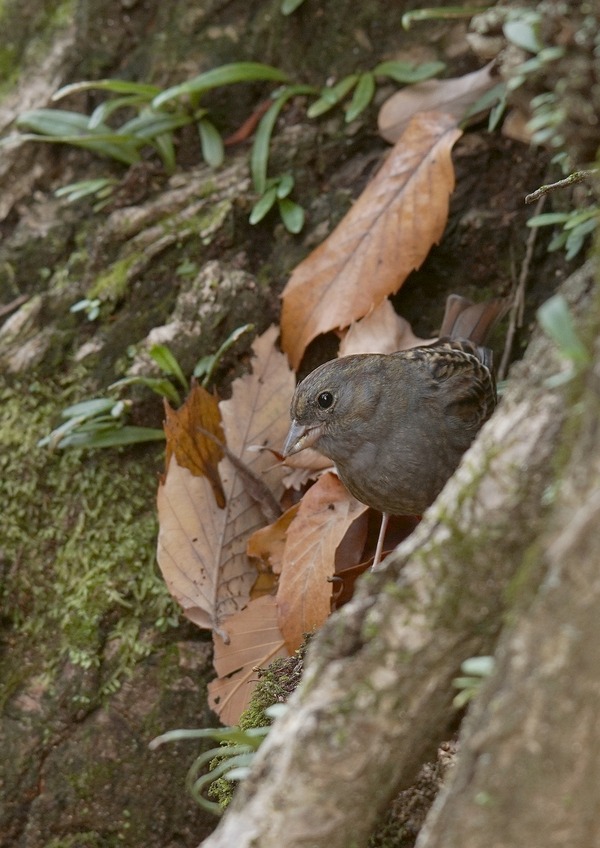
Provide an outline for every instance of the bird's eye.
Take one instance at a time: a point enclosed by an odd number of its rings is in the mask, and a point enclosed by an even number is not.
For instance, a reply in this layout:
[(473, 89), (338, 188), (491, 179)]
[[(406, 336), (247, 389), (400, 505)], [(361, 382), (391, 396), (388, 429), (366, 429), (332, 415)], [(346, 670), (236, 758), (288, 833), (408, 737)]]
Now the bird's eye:
[(323, 409), (327, 409), (331, 407), (334, 401), (334, 397), (332, 393), (328, 391), (326, 391), (319, 394), (317, 400), (318, 405)]

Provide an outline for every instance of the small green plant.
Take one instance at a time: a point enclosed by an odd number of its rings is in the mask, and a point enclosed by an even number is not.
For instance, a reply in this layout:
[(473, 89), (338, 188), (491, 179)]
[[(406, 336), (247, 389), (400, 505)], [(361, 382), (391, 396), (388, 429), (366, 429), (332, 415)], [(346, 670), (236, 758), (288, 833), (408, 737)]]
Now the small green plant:
[[(164, 440), (165, 436), (163, 429), (132, 426), (125, 423), (134, 403), (129, 399), (119, 399), (115, 396), (106, 396), (83, 401), (64, 409), (61, 414), (63, 422), (48, 435), (39, 440), (38, 447), (47, 447), (52, 450), (74, 447), (96, 448), (124, 446), (143, 442)], [(163, 377), (153, 377), (138, 375), (123, 378), (110, 385), (108, 391), (119, 392), (125, 387), (139, 385), (147, 388), (179, 407), (182, 401), (182, 393), (187, 394), (190, 388), (190, 383), (173, 353), (164, 345), (154, 345), (148, 353), (163, 373)], [(193, 374), (205, 387), (209, 384), (222, 357), (238, 340), (242, 335), (253, 330), (255, 326), (247, 324), (233, 331), (215, 353), (202, 357), (195, 366)], [(70, 311), (82, 311), (95, 302), (84, 300), (72, 307)]]
[(312, 118), (319, 117), (340, 104), (353, 92), (351, 100), (345, 108), (345, 119), (348, 124), (357, 118), (370, 104), (376, 91), (376, 78), (388, 78), (400, 84), (412, 84), (429, 79), (445, 69), (445, 64), (439, 61), (427, 62), (420, 65), (413, 65), (400, 61), (385, 61), (377, 65), (371, 70), (356, 74), (348, 75), (338, 82), (323, 88), (318, 92), (318, 99), (307, 109), (307, 117)]
[[(56, 109), (40, 109), (24, 112), (17, 118), (17, 127), (25, 132), (18, 136), (5, 138), (1, 144), (8, 145), (25, 140), (72, 144), (128, 165), (141, 161), (145, 149), (149, 148), (158, 154), (167, 172), (173, 172), (176, 165), (174, 133), (183, 127), (192, 124), (197, 126), (202, 156), (209, 165), (216, 167), (222, 163), (224, 153), (223, 142), (206, 109), (200, 103), (202, 96), (216, 88), (236, 83), (262, 81), (285, 82), (288, 78), (281, 70), (259, 63), (241, 62), (228, 64), (204, 73), (184, 83), (162, 90), (158, 86), (113, 79), (79, 82), (61, 88), (52, 99), (57, 101), (67, 96), (91, 90), (105, 91), (114, 96), (104, 101), (88, 116), (75, 112)], [(124, 116), (120, 121), (115, 117), (119, 114)]]
[(464, 661), (461, 665), (461, 670), (464, 676), (453, 679), (453, 686), (460, 690), (453, 700), (453, 703), (456, 708), (462, 708), (477, 695), (485, 679), (491, 675), (494, 669), (494, 658), (490, 656), (480, 656), (478, 657), (472, 657)]
[(534, 216), (527, 221), (527, 226), (532, 227), (554, 226), (558, 224), (562, 225), (561, 230), (553, 237), (548, 246), (548, 251), (565, 250), (567, 260), (573, 259), (581, 250), (587, 237), (596, 230), (600, 219), (600, 207), (593, 205), (585, 209), (581, 210), (574, 209), (568, 212), (560, 212), (544, 213)]
[(570, 381), (591, 363), (591, 358), (587, 348), (577, 334), (568, 305), (564, 297), (560, 294), (552, 297), (541, 306), (537, 312), (538, 321), (543, 330), (556, 344), (561, 356), (567, 364), (567, 369), (547, 379), (545, 384), (550, 388), (558, 387)]
[(60, 415), (65, 420), (48, 435), (38, 441), (38, 447), (47, 447), (51, 450), (62, 449), (70, 447), (84, 447), (89, 448), (114, 447), (164, 439), (164, 431), (158, 429), (130, 426), (126, 426), (127, 415), (131, 408), (131, 401), (119, 400), (109, 397), (98, 397), (65, 408)]
[[(219, 816), (223, 813), (222, 805), (207, 798), (204, 793), (214, 782), (223, 779), (230, 782), (238, 781), (247, 777), (255, 754), (270, 729), (270, 725), (245, 729), (236, 726), (223, 728), (207, 728), (192, 730), (178, 730), (170, 731), (155, 738), (149, 744), (150, 749), (154, 750), (164, 743), (195, 739), (211, 739), (220, 743), (219, 747), (213, 748), (199, 756), (194, 762), (188, 772), (186, 780), (186, 787), (197, 803), (205, 809)], [(275, 704), (264, 711), (272, 719), (282, 714), (287, 708), (285, 704)], [(204, 774), (200, 773), (209, 764), (209, 771)]]
[(72, 313), (76, 313), (81, 311), (85, 312), (87, 318), (89, 322), (96, 320), (100, 313), (101, 301), (96, 298), (91, 299), (87, 298), (84, 298), (71, 306), (69, 311)]
[[(430, 78), (445, 67), (440, 61), (414, 66), (401, 62), (388, 61), (379, 64), (372, 70), (349, 75), (336, 84), (319, 89), (308, 85), (290, 83), (285, 73), (274, 67), (254, 62), (231, 63), (206, 72), (190, 80), (163, 90), (153, 85), (114, 79), (78, 82), (61, 88), (52, 98), (55, 102), (67, 96), (92, 90), (103, 91), (110, 95), (88, 116), (72, 111), (57, 109), (40, 109), (23, 112), (15, 122), (21, 133), (0, 140), (0, 148), (26, 141), (66, 144), (77, 146), (126, 165), (137, 164), (149, 150), (158, 155), (169, 174), (176, 169), (175, 133), (184, 126), (197, 125), (200, 149), (205, 162), (213, 168), (221, 165), (224, 158), (224, 143), (201, 100), (206, 93), (222, 86), (257, 81), (283, 83), (271, 96), (273, 101), (259, 122), (253, 143), (250, 164), (253, 186), (258, 198), (251, 212), (251, 224), (259, 223), (275, 205), (286, 229), (295, 235), (303, 228), (305, 211), (290, 197), (295, 183), (290, 174), (268, 177), (268, 164), (272, 134), (279, 116), (290, 99), (300, 96), (316, 98), (308, 110), (308, 117), (316, 118), (342, 103), (352, 93), (351, 101), (345, 106), (347, 123), (355, 119), (370, 105), (376, 89), (376, 78), (384, 77), (405, 84)], [(87, 197), (95, 197), (94, 210), (99, 211), (108, 204), (117, 182), (114, 178), (99, 178), (72, 183), (59, 189), (55, 193), (71, 202)], [(290, 14), (300, 2), (284, 2), (284, 13)]]
[(97, 212), (102, 210), (111, 200), (113, 192), (119, 181), (114, 178), (99, 178), (80, 181), (63, 186), (55, 191), (55, 197), (65, 197), (68, 202), (76, 202), (82, 198), (94, 196), (96, 199), (93, 206), (93, 210)]

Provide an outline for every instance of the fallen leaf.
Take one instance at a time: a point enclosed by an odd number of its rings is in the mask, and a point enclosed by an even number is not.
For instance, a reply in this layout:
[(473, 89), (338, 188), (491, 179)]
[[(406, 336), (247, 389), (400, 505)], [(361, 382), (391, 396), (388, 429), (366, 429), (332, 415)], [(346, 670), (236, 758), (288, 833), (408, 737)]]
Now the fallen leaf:
[[(218, 465), (218, 477), (221, 481), (224, 507), (218, 505), (208, 476), (194, 476), (193, 471), (180, 465), (176, 457), (181, 432), (186, 445), (197, 428), (191, 412), (183, 430), (178, 427), (173, 437), (172, 456), (158, 494), (159, 535), (157, 556), (160, 567), (170, 592), (182, 607), (186, 616), (199, 626), (214, 629), (227, 641), (226, 619), (247, 604), (257, 575), (246, 554), (246, 541), (264, 522), (261, 506), (256, 500), (256, 493), (248, 490), (248, 477), (225, 455)], [(273, 464), (267, 451), (256, 452), (248, 449), (253, 443), (282, 445), (288, 426), (288, 409), (293, 387), (293, 378), (284, 356), (274, 345), (278, 330), (271, 328), (254, 342), (253, 372), (233, 382), (231, 400), (220, 403), (228, 450), (245, 463), (279, 496), (285, 491), (282, 482), (285, 471)], [(197, 439), (215, 447), (212, 440), (197, 431)], [(202, 473), (205, 467), (192, 462), (193, 470)], [(185, 456), (196, 455), (186, 447)], [(200, 423), (205, 428), (205, 417)]]
[(351, 497), (337, 476), (327, 472), (310, 488), (303, 498), (298, 511), (288, 530), (278, 591), (276, 598), (279, 616), (279, 625), (284, 636), (287, 648), (291, 653), (299, 647), (305, 634), (321, 626), (329, 615), (331, 599), (331, 583), (327, 581), (334, 573), (336, 552), (349, 527), (368, 507)]
[[(224, 441), (217, 398), (209, 393), (202, 387), (194, 383), (183, 405), (177, 410), (172, 409), (166, 399), (164, 405), (166, 418), (164, 425), (166, 440), (166, 449), (165, 468), (169, 467), (170, 458), (174, 454), (179, 465), (188, 469), (196, 476), (206, 476), (210, 481), (217, 504), (222, 508), (226, 503), (218, 471), (218, 464), (223, 455), (218, 443)], [(198, 430), (199, 425), (216, 438), (217, 442), (202, 435)]]
[[(289, 409), (294, 390), (295, 379), (285, 357), (275, 345), (279, 330), (273, 325), (252, 344), (253, 353), (252, 372), (234, 381), (231, 398), (219, 404), (228, 448), (268, 485), (277, 501), (283, 493), (282, 481), (286, 470), (279, 464), (274, 462), (270, 451), (256, 449), (267, 447), (277, 451), (282, 448), (289, 428)], [(241, 480), (239, 488), (244, 486)]]
[(390, 294), (398, 290), (410, 272), (421, 265), (431, 246), (440, 239), (447, 219), (449, 196), (454, 186), (454, 173), (450, 155), (452, 146), (461, 133), (452, 116), (430, 112), (420, 114), (414, 118), (380, 170), (332, 234), (295, 269), (282, 295), (282, 345), (293, 367), (297, 368), (307, 345), (319, 334), (345, 327), (364, 316)]
[(260, 528), (248, 539), (247, 550), (248, 556), (258, 561), (258, 570), (267, 569), (276, 574), (280, 574), (286, 539), (287, 531), (299, 508), (299, 504), (295, 504), (284, 512), (275, 522), (265, 527)]
[(159, 528), (157, 551), (158, 563), (170, 593), (182, 608), (186, 617), (200, 627), (217, 630), (226, 639), (224, 621), (247, 603), (256, 572), (247, 560), (245, 551), (239, 552), (232, 537), (231, 526), (238, 523), (231, 509), (217, 507), (209, 480), (204, 476), (196, 476), (178, 464), (176, 457), (171, 456), (164, 482), (159, 485), (157, 501)]
[(519, 108), (512, 108), (505, 116), (502, 124), (501, 131), (502, 135), (513, 140), (519, 141), (529, 145), (532, 143), (533, 133), (530, 128), (529, 123), (531, 116), (527, 114)]
[(264, 596), (250, 602), (246, 608), (228, 620), (230, 639), (228, 644), (217, 634), (213, 634), (214, 650), (214, 664), (219, 677), (208, 685), (208, 705), (214, 710), (225, 725), (236, 725), (241, 714), (248, 704), (257, 681), (257, 668), (265, 667), (278, 657), (288, 657), (288, 653), (277, 623), (277, 612), (274, 596)]
[(422, 344), (426, 344), (430, 341), (415, 336), (408, 321), (396, 313), (390, 301), (386, 299), (363, 318), (351, 325), (342, 340), (339, 350), (339, 356), (345, 356), (358, 353), (380, 353), (387, 354), (400, 350), (405, 350)]
[(390, 143), (396, 143), (406, 129), (409, 123), (418, 113), (439, 110), (454, 117), (456, 123), (461, 121), (471, 106), (486, 92), (497, 84), (497, 79), (491, 76), (493, 62), (476, 71), (458, 78), (439, 80), (433, 79), (405, 87), (395, 93), (382, 105), (378, 117), (378, 126), (381, 136)]

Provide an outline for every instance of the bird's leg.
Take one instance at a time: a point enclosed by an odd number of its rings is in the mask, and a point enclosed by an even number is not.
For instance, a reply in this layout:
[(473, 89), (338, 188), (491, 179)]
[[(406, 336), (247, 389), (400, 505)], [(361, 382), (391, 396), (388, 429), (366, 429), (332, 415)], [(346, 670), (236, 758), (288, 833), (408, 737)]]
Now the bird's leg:
[(381, 559), (386, 531), (389, 519), (389, 514), (383, 511), (379, 535), (378, 539), (373, 563), (370, 570), (374, 570), (378, 565)]

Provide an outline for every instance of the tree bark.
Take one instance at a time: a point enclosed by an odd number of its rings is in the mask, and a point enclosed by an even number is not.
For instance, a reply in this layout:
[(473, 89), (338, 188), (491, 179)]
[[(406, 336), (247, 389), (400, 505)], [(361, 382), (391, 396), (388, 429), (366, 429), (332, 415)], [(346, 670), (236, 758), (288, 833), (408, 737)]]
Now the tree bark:
[(462, 751), (451, 784), (441, 796), (418, 839), (418, 848), (474, 848), (492, 845), (496, 848), (550, 848), (567, 845), (583, 848), (600, 845), (600, 723), (597, 715), (600, 692), (600, 433), (600, 341), (596, 339), (595, 365), (589, 370), (579, 404), (573, 410), (564, 448), (571, 452), (560, 478), (560, 489), (531, 565), (544, 575), (538, 591), (503, 635), (498, 649), (498, 668), (468, 717), (462, 733)]
[[(552, 342), (538, 335), (530, 346), (524, 362), (515, 368), (504, 400), (417, 531), (388, 558), (381, 572), (364, 579), (355, 599), (331, 619), (311, 645), (304, 678), (284, 717), (276, 722), (257, 757), (250, 777), (240, 787), (234, 801), (215, 833), (202, 844), (207, 848), (235, 846), (338, 848), (364, 845), (379, 813), (398, 790), (410, 784), (419, 768), (446, 734), (453, 719), (451, 683), (465, 658), (492, 651), (507, 613), (527, 616), (522, 597), (533, 595), (544, 573), (536, 551), (544, 525), (544, 496), (556, 472), (554, 463), (569, 410), (565, 399), (574, 386), (549, 390), (545, 381), (564, 366)], [(589, 265), (571, 279), (567, 294), (579, 310), (590, 312), (593, 271)], [(583, 535), (571, 540), (581, 546), (598, 504), (596, 497), (576, 516)], [(574, 672), (575, 640), (565, 633), (559, 668), (568, 659)], [(507, 798), (513, 788), (505, 773), (500, 775)], [(536, 691), (544, 706), (549, 693), (547, 686)], [(543, 731), (545, 711), (539, 707), (536, 722)], [(542, 629), (531, 634), (543, 651)], [(438, 841), (431, 845), (464, 844), (461, 836), (452, 842)], [(588, 707), (597, 679), (589, 685)], [(512, 697), (517, 701), (523, 693), (514, 688)], [(592, 732), (593, 712), (585, 725)]]

